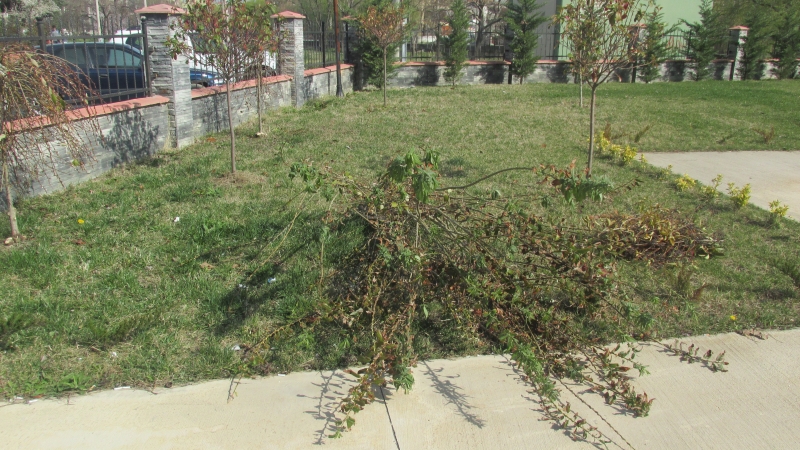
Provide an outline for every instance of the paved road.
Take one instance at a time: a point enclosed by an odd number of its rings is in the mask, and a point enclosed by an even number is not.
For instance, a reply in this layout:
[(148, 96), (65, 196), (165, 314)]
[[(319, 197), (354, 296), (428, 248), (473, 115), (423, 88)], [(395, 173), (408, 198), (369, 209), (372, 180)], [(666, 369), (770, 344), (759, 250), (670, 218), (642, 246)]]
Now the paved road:
[[(573, 441), (542, 418), (535, 400), (508, 360), (500, 355), (422, 362), (414, 371), (418, 383), (408, 395), (389, 389), (357, 416), (357, 426), (340, 440), (329, 440), (334, 412), (350, 383), (342, 372), (301, 373), (243, 381), (234, 400), (227, 402), (229, 382), (225, 380), (151, 392), (136, 390), (105, 391), (85, 396), (0, 407), (0, 447), (9, 448), (117, 449), (122, 448), (237, 448), (305, 448), (392, 449), (569, 449), (592, 448), (589, 444)], [(604, 404), (600, 397), (575, 386), (570, 387), (638, 449), (800, 449), (800, 333), (799, 329), (772, 333), (764, 340), (729, 334), (684, 339), (702, 347), (726, 351), (730, 364), (728, 373), (713, 373), (699, 364), (685, 364), (656, 345), (646, 345), (639, 358), (650, 367), (651, 374), (636, 380), (640, 387), (657, 399), (648, 418), (634, 418)], [(629, 448), (600, 418), (562, 386), (564, 396), (590, 421), (616, 441), (609, 448)]]
[(723, 182), (720, 188), (725, 193), (728, 182), (734, 182), (738, 187), (750, 182), (752, 189), (751, 203), (768, 210), (770, 201), (779, 200), (790, 207), (788, 216), (800, 221), (800, 151), (741, 151), (737, 152), (693, 152), (671, 153), (646, 153), (645, 156), (650, 164), (660, 167), (672, 165), (674, 174), (686, 174), (709, 186), (713, 178), (718, 174), (723, 174)]

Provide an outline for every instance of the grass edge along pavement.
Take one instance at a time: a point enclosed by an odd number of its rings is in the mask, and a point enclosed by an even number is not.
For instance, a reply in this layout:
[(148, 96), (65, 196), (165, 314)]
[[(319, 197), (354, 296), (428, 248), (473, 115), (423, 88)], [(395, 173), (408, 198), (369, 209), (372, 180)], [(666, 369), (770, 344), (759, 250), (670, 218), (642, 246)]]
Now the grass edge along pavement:
[[(266, 140), (242, 140), (242, 175), (225, 177), (224, 140), (212, 135), (199, 145), (166, 153), (58, 194), (22, 201), (20, 220), (28, 242), (0, 250), (3, 271), (1, 317), (32, 317), (30, 325), (10, 334), (0, 364), (4, 395), (49, 395), (122, 385), (153, 386), (229, 376), (238, 371), (240, 351), (317, 306), (321, 243), (325, 270), (360, 244), (361, 228), (339, 228), (329, 240), (322, 221), (331, 202), (310, 203), (297, 217), (300, 185), (285, 178), (291, 163), (308, 158), (365, 180), (374, 179), (394, 155), (403, 155), (412, 147), (438, 148), (442, 155), (440, 171), (448, 185), (459, 184), (500, 168), (541, 159), (562, 166), (583, 158), (583, 112), (574, 107), (576, 92), (571, 86), (526, 86), (513, 89), (507, 86), (391, 91), (395, 103), (388, 108), (377, 107), (375, 94), (358, 94), (344, 100), (318, 101), (299, 111), (281, 110), (268, 118), (272, 135)], [(652, 336), (662, 337), (756, 327), (790, 327), (797, 316), (797, 291), (774, 259), (797, 260), (797, 224), (769, 225), (769, 213), (750, 206), (735, 212), (724, 195), (708, 202), (696, 190), (678, 192), (671, 177), (635, 162), (626, 165), (601, 157), (599, 168), (619, 184), (637, 177), (643, 182), (629, 193), (574, 207), (555, 202), (540, 212), (549, 218), (637, 211), (640, 205), (657, 203), (691, 212), (709, 231), (723, 234), (727, 257), (654, 271), (641, 264), (621, 265), (620, 277), (637, 281), (625, 289), (640, 316), (653, 316)], [(256, 369), (261, 373), (356, 364), (354, 342), (340, 335), (302, 331), (282, 339)], [(655, 117), (646, 115), (650, 105), (626, 86), (607, 86), (600, 90), (600, 118), (625, 131), (624, 123), (635, 129)], [(419, 352), (426, 357), (482, 353), (495, 349), (493, 344), (456, 334), (421, 335)], [(507, 175), (473, 192), (518, 199), (523, 205), (536, 205), (522, 193), (539, 188), (521, 177)], [(764, 120), (757, 100), (771, 98), (761, 90), (782, 90), (794, 83), (763, 83), (750, 92), (738, 86), (737, 102), (752, 102), (752, 118), (733, 107), (727, 109), (740, 122)], [(716, 136), (717, 130), (699, 130), (701, 118), (684, 113), (681, 120), (698, 125), (666, 143), (656, 124), (640, 141), (639, 148), (670, 149), (683, 135)], [(687, 97), (707, 89), (726, 99), (720, 83), (686, 84), (665, 89)], [(499, 131), (488, 118), (505, 116), (514, 111)], [(665, 114), (665, 128), (676, 129), (675, 114)], [(281, 233), (294, 219), (296, 224), (286, 238)], [(778, 139), (755, 148), (783, 145)], [(748, 242), (751, 235), (764, 236), (761, 242)], [(277, 242), (285, 242), (270, 259)]]

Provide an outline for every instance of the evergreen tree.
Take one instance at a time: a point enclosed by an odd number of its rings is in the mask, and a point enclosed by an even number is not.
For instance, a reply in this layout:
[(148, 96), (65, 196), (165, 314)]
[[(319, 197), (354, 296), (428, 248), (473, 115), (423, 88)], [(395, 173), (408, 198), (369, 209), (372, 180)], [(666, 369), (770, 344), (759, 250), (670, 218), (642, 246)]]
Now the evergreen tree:
[(765, 64), (764, 59), (768, 56), (771, 46), (771, 32), (769, 29), (770, 25), (767, 12), (761, 7), (755, 5), (750, 7), (750, 13), (745, 21), (745, 25), (749, 28), (748, 34), (744, 39), (743, 56), (737, 69), (740, 76), (743, 80), (754, 79), (759, 79), (764, 73)]
[(535, 0), (520, 0), (509, 3), (505, 19), (513, 35), (509, 45), (514, 54), (511, 69), (512, 74), (518, 77), (521, 85), (526, 77), (534, 72), (538, 58), (535, 54), (538, 43), (538, 34), (536, 30), (539, 26), (549, 20), (540, 10), (542, 6)]
[(777, 65), (773, 70), (774, 75), (781, 79), (789, 79), (795, 77), (798, 65), (798, 57), (800, 57), (800, 6), (799, 1), (795, 4), (781, 11), (782, 13), (776, 20), (773, 36), (774, 46), (774, 52), (772, 56), (778, 59)]
[(454, 0), (452, 7), (452, 14), (449, 21), (449, 25), (451, 30), (449, 35), (444, 38), (445, 47), (447, 55), (445, 61), (446, 68), (444, 74), (445, 80), (451, 83), (453, 88), (460, 78), (462, 69), (464, 67), (468, 57), (468, 37), (469, 15), (464, 0)]
[(713, 9), (711, 0), (702, 0), (700, 7), (700, 22), (691, 23), (684, 21), (684, 23), (689, 28), (690, 34), (688, 45), (690, 58), (693, 59), (695, 68), (695, 80), (699, 81), (703, 79), (708, 78), (711, 73), (709, 66), (716, 56), (718, 48), (724, 44), (726, 36), (723, 24), (717, 11)]
[(642, 59), (639, 71), (639, 78), (647, 84), (657, 79), (661, 76), (661, 65), (667, 58), (667, 54), (668, 50), (666, 41), (664, 38), (671, 30), (667, 30), (663, 18), (660, 8), (656, 8), (652, 13), (648, 14), (645, 29), (645, 37), (642, 43)]

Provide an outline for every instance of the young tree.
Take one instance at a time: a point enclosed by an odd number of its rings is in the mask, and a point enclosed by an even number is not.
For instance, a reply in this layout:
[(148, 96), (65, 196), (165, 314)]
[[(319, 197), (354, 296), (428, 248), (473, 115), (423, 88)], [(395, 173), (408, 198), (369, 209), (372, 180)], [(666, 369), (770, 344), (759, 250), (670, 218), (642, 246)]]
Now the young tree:
[(445, 80), (451, 83), (453, 88), (461, 76), (461, 72), (464, 66), (468, 56), (468, 36), (469, 16), (465, 5), (464, 0), (454, 0), (451, 8), (452, 12), (449, 22), (451, 31), (449, 35), (444, 38), (445, 47), (447, 55), (445, 59), (446, 68), (444, 74)]
[(644, 30), (645, 36), (641, 44), (641, 66), (639, 72), (639, 78), (647, 84), (657, 79), (661, 76), (661, 65), (667, 58), (667, 44), (664, 38), (670, 31), (666, 29), (666, 25), (663, 21), (663, 16), (660, 8), (657, 8), (647, 15), (647, 19)]
[[(569, 57), (571, 61), (570, 70), (577, 81), (579, 85), (579, 104), (582, 109), (584, 107), (583, 84), (584, 84), (582, 63), (584, 60), (584, 54), (591, 51), (592, 40), (588, 39), (594, 26), (592, 21), (575, 20), (571, 23), (568, 37), (562, 34), (563, 39), (570, 50)], [(577, 18), (584, 17), (584, 3), (576, 2), (572, 11), (573, 16)], [(560, 19), (557, 15), (553, 22), (558, 23)]]
[[(382, 88), (384, 85), (384, 80), (391, 78), (395, 73), (398, 67), (394, 64), (397, 59), (397, 55), (399, 46), (399, 42), (392, 43), (387, 49), (385, 53), (386, 59), (386, 64), (384, 64), (384, 52), (382, 48), (368, 32), (361, 26), (358, 31), (359, 35), (355, 50), (363, 64), (365, 71), (365, 80), (367, 84), (371, 84)], [(380, 11), (386, 8), (393, 7), (391, 0), (372, 0), (363, 12), (372, 7)]]
[(511, 73), (519, 78), (520, 85), (524, 82), (525, 77), (531, 74), (535, 69), (538, 58), (535, 54), (538, 43), (537, 27), (549, 20), (540, 10), (542, 6), (535, 0), (520, 0), (516, 3), (509, 3), (505, 18), (513, 35), (509, 45), (514, 55), (511, 68)]
[(710, 73), (709, 65), (715, 59), (719, 47), (725, 43), (726, 36), (724, 24), (721, 19), (719, 12), (713, 8), (711, 0), (702, 0), (699, 11), (701, 20), (693, 23), (683, 22), (689, 29), (690, 37), (688, 42), (689, 56), (693, 61), (695, 68), (695, 80), (699, 81), (709, 77)]
[(236, 144), (231, 101), (231, 84), (242, 74), (253, 68), (254, 64), (259, 64), (263, 57), (263, 44), (271, 32), (268, 21), (264, 22), (260, 14), (253, 15), (244, 0), (226, 0), (221, 3), (215, 0), (194, 0), (186, 5), (186, 13), (180, 17), (179, 25), (174, 38), (168, 42), (174, 55), (183, 54), (190, 58), (198, 57), (188, 43), (193, 36), (196, 42), (202, 42), (204, 49), (207, 53), (203, 55), (204, 62), (215, 68), (225, 83), (231, 148), (231, 172), (236, 174)]
[(66, 61), (46, 53), (38, 52), (26, 46), (12, 44), (0, 46), (0, 121), (2, 125), (0, 132), (0, 164), (2, 168), (2, 188), (10, 222), (11, 237), (16, 239), (20, 235), (14, 203), (14, 190), (24, 194), (29, 188), (31, 183), (45, 177), (51, 176), (61, 182), (58, 164), (63, 157), (60, 153), (62, 147), (72, 162), (72, 167), (81, 168), (93, 157), (92, 147), (86, 145), (86, 140), (102, 135), (90, 109), (87, 119), (71, 111), (68, 102), (86, 105), (92, 90), (82, 83), (80, 74)]
[(400, 42), (404, 38), (403, 19), (403, 12), (402, 8), (397, 8), (391, 5), (388, 5), (381, 9), (374, 6), (370, 6), (364, 15), (359, 18), (360, 23), (363, 28), (372, 38), (382, 51), (383, 61), (383, 83), (383, 96), (384, 106), (386, 105), (387, 75), (387, 56), (389, 49), (392, 45)]
[(646, 15), (649, 2), (642, 0), (576, 0), (562, 9), (556, 20), (562, 25), (562, 37), (572, 43), (573, 50), (577, 48), (581, 51), (573, 53), (573, 63), (576, 63), (581, 79), (586, 81), (591, 90), (590, 113), (590, 131), (587, 168), (590, 175), (592, 169), (595, 132), (596, 92), (598, 87), (616, 74), (618, 69), (634, 67), (640, 55), (640, 49), (632, 43), (634, 37), (631, 30)]

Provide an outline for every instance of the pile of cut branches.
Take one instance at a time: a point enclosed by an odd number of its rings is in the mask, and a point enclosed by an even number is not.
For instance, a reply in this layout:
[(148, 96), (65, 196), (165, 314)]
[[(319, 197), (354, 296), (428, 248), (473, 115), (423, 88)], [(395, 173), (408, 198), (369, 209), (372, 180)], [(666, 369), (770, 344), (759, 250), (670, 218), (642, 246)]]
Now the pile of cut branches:
[(597, 238), (610, 252), (626, 260), (642, 260), (661, 265), (678, 260), (699, 257), (717, 256), (722, 254), (721, 241), (708, 233), (684, 215), (675, 210), (655, 205), (644, 208), (639, 214), (626, 215), (618, 212), (598, 217), (589, 225), (597, 231)]
[[(615, 403), (637, 415), (647, 415), (653, 400), (630, 385), (629, 369), (646, 370), (635, 361), (636, 349), (632, 344), (606, 348), (582, 324), (627, 316), (615, 279), (619, 255), (636, 250), (640, 258), (692, 258), (696, 253), (689, 250), (648, 252), (625, 248), (639, 244), (619, 237), (609, 246), (616, 222), (629, 223), (621, 218), (574, 227), (548, 221), (494, 192), (488, 195), (472, 194), (468, 186), (440, 187), (437, 153), (429, 152), (421, 156), (413, 151), (391, 163), (385, 175), (372, 185), (305, 164), (294, 164), (290, 176), (303, 181), (306, 191), (345, 197), (340, 220), (362, 220), (367, 234), (363, 244), (326, 277), (325, 301), (315, 313), (314, 323), (327, 324), (359, 341), (361, 370), (348, 371), (359, 379), (342, 403), (338, 434), (355, 424), (354, 415), (374, 399), (374, 388), (391, 383), (400, 389), (410, 390), (414, 381), (411, 370), (418, 358), (414, 339), (424, 328), (452, 326), (492, 344), (495, 349), (510, 353), (540, 397), (546, 415), (572, 431), (574, 437), (602, 442), (606, 438), (561, 401), (554, 379), (568, 378), (586, 384), (611, 403)], [(550, 186), (567, 202), (602, 199), (614, 189), (610, 181), (575, 172), (574, 165), (563, 169), (543, 166), (509, 169), (529, 172), (537, 181)], [(691, 227), (676, 215), (670, 223), (682, 231)], [(629, 336), (625, 325), (617, 325), (615, 338)], [(669, 246), (681, 245), (682, 241), (665, 239)]]

